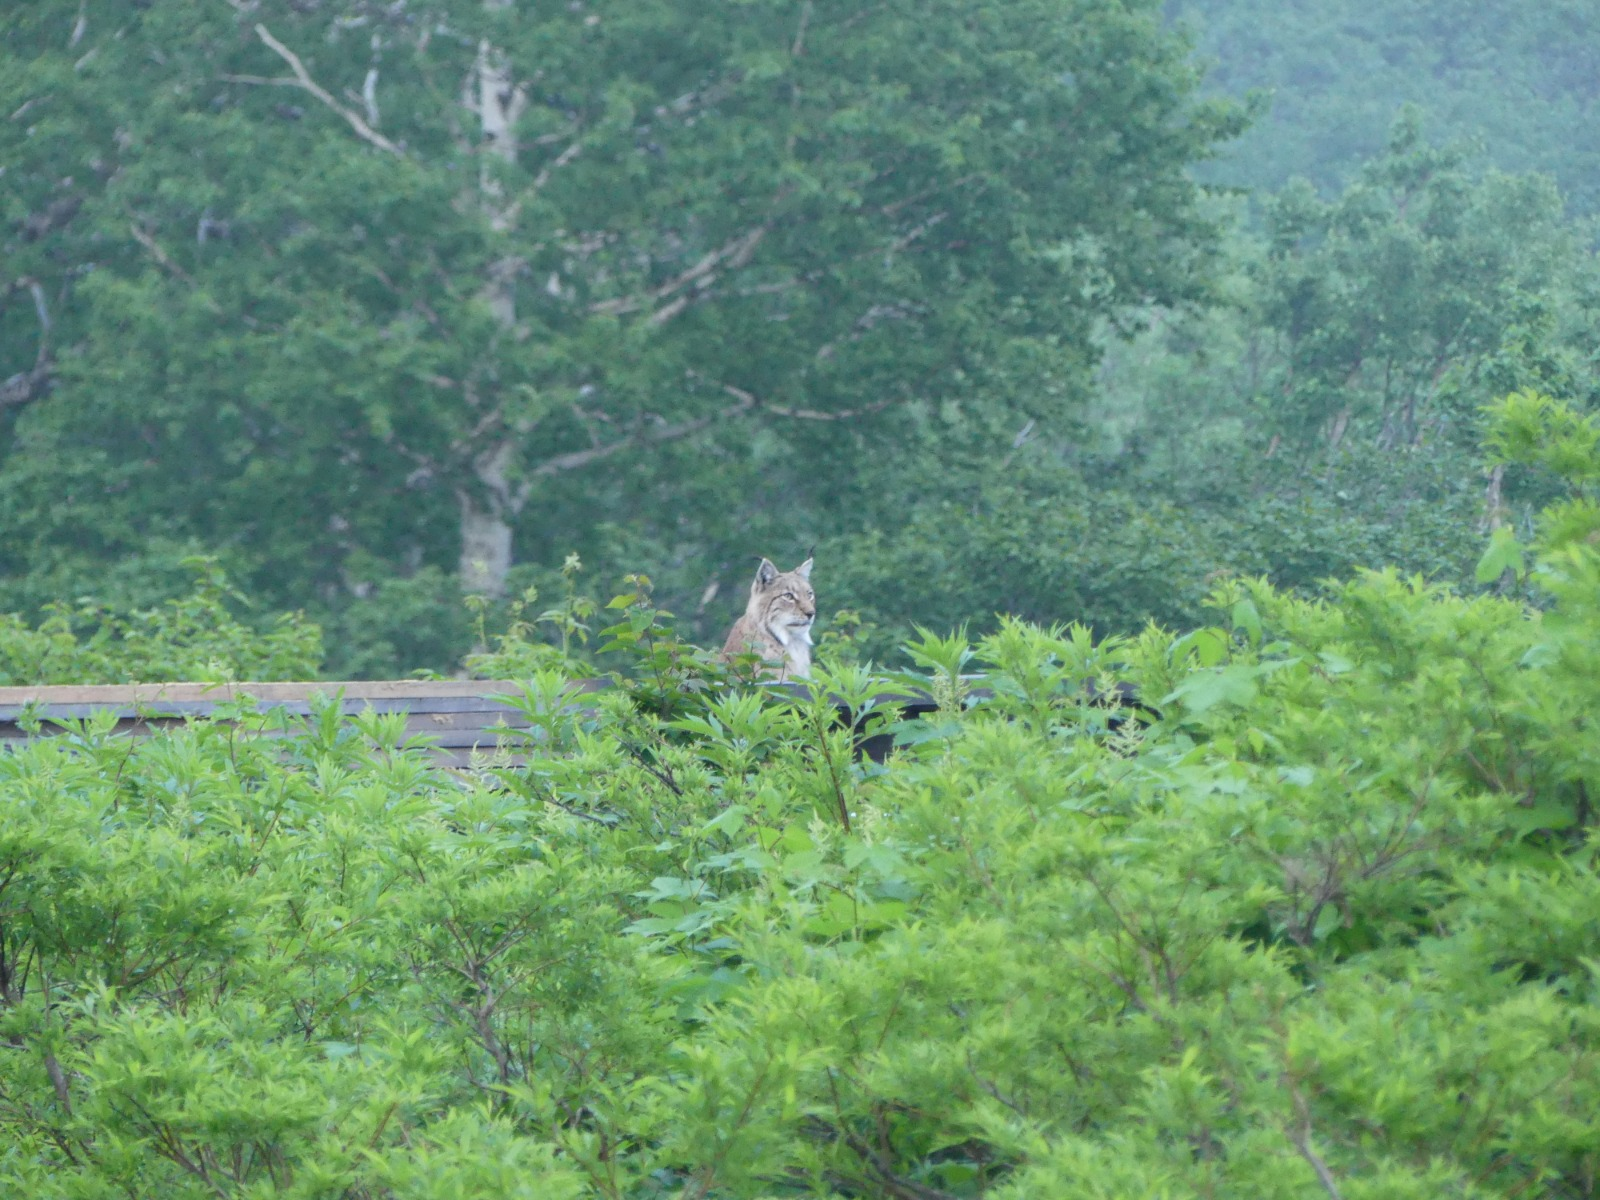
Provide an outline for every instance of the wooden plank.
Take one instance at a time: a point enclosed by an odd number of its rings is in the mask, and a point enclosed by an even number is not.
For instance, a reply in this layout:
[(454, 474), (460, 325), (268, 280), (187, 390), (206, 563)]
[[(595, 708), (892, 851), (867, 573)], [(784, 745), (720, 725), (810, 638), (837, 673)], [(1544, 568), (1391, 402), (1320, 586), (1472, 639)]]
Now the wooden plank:
[[(353, 715), (369, 710), (380, 713), (489, 713), (512, 716), (517, 711), (508, 700), (495, 696), (423, 697), (415, 700), (358, 698), (344, 700), (339, 707), (343, 715)], [(185, 700), (132, 705), (81, 702), (35, 704), (32, 714), (42, 720), (90, 717), (109, 711), (124, 719), (196, 716), (211, 716), (221, 702)], [(313, 708), (308, 702), (270, 701), (257, 706), (260, 713), (279, 712), (301, 717), (309, 716)], [(25, 705), (0, 706), (0, 723), (19, 721), (28, 709)]]
[[(29, 703), (137, 706), (169, 703), (198, 702), (213, 705), (247, 695), (261, 701), (306, 703), (313, 693), (328, 697), (342, 690), (345, 700), (385, 700), (408, 701), (521, 694), (522, 685), (510, 680), (451, 680), (426, 680), (314, 682), (254, 682), (220, 683), (166, 682), (108, 685), (53, 685), (0, 687), (0, 708), (20, 707)], [(572, 691), (587, 692), (606, 686), (606, 680), (576, 680)]]
[[(182, 726), (190, 719), (212, 715), (219, 704), (248, 697), (290, 716), (308, 716), (314, 694), (330, 699), (342, 690), (341, 713), (347, 716), (366, 710), (405, 714), (403, 742), (425, 734), (440, 765), (465, 766), (474, 750), (522, 761), (523, 740), (515, 737), (498, 746), (501, 731), (529, 727), (505, 698), (520, 694), (522, 686), (510, 680), (401, 680), (397, 681), (300, 682), (215, 684), (181, 683), (0, 688), (0, 749), (18, 749), (32, 738), (57, 736), (66, 732), (51, 719), (81, 719), (110, 711), (116, 715), (113, 734), (141, 738)], [(1123, 683), (1103, 692), (1090, 683), (1082, 691), (1084, 703), (1136, 709), (1143, 720), (1160, 714), (1139, 702), (1135, 689)], [(861, 717), (835, 702), (840, 722), (858, 730), (857, 752), (879, 761), (892, 750), (892, 739), (889, 735), (860, 736)], [(879, 703), (894, 703), (906, 717), (925, 716), (938, 707), (928, 694), (908, 693), (879, 697)], [(585, 696), (611, 687), (609, 679), (572, 680), (569, 709), (582, 710)], [(44, 723), (37, 735), (24, 731), (17, 723), (28, 704)], [(770, 683), (765, 687), (805, 700), (811, 695), (804, 683)], [(966, 695), (976, 703), (993, 697), (990, 690), (973, 686)], [(248, 730), (249, 736), (285, 737), (284, 730)], [(1113, 728), (1123, 720), (1119, 714), (1110, 721)]]
[[(399, 740), (399, 746), (449, 749), (480, 748), (489, 751), (502, 748), (524, 749), (528, 738), (516, 735), (519, 731), (503, 727), (470, 727), (461, 729), (407, 730)], [(58, 729), (32, 736), (0, 735), (0, 751), (18, 752), (27, 746), (73, 735)], [(141, 727), (114, 730), (112, 736), (128, 739), (137, 744), (170, 730), (173, 726)], [(295, 741), (295, 731), (265, 730), (239, 734), (252, 740)]]

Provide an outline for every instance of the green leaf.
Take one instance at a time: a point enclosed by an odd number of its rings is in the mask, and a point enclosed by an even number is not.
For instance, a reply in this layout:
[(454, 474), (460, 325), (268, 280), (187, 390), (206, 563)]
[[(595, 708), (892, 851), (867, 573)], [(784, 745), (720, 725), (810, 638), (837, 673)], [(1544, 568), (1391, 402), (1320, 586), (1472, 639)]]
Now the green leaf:
[(1508, 526), (1501, 526), (1493, 531), (1490, 542), (1475, 568), (1475, 577), (1479, 583), (1491, 583), (1498, 579), (1509, 569), (1519, 581), (1527, 575), (1523, 548), (1516, 538), (1513, 530)]

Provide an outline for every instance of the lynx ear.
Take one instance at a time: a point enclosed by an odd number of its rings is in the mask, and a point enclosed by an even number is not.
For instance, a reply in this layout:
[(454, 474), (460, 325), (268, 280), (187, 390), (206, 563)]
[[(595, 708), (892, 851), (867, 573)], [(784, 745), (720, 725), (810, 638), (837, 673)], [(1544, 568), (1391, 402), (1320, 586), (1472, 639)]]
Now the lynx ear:
[(793, 573), (798, 575), (805, 579), (809, 580), (813, 564), (813, 559), (810, 556), (795, 568)]
[(764, 556), (760, 562), (752, 588), (752, 592), (761, 590), (769, 586), (779, 573), (775, 565)]

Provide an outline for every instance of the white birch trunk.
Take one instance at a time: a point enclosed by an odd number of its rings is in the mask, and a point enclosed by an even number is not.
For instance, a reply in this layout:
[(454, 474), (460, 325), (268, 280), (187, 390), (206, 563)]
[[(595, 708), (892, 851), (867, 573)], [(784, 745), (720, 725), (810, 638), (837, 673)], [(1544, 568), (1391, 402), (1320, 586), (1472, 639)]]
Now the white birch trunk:
[[(506, 577), (513, 560), (513, 525), (523, 506), (524, 496), (510, 484), (509, 474), (515, 452), (514, 431), (505, 428), (498, 441), (476, 453), (471, 466), (477, 487), (457, 489), (461, 529), (461, 544), (458, 575), (463, 592), (497, 598), (504, 594)], [(515, 85), (508, 56), (485, 40), (480, 43), (476, 68), (476, 104), (482, 137), (479, 180), (480, 200), (492, 228), (500, 234), (509, 230), (513, 220), (495, 166), (516, 163), (516, 124), (527, 104), (524, 92)], [(483, 287), (484, 296), (497, 320), (508, 328), (516, 322), (515, 279), (521, 263), (508, 257), (492, 264)], [(510, 8), (511, 0), (485, 0), (490, 10)]]
[(504, 594), (506, 576), (512, 564), (513, 520), (519, 507), (505, 474), (515, 448), (510, 441), (502, 441), (473, 464), (478, 489), (459, 489), (457, 495), (461, 526), (460, 585), (465, 594), (497, 598)]

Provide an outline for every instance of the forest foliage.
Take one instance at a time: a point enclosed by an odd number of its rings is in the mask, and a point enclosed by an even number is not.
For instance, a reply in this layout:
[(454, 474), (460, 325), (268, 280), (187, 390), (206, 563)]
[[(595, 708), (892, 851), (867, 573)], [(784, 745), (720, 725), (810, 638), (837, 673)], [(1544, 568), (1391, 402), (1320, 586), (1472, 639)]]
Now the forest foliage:
[(1222, 94), (1260, 97), (1260, 119), (1208, 174), (1236, 186), (1274, 191), (1295, 176), (1308, 177), (1321, 189), (1336, 190), (1382, 147), (1393, 114), (1405, 104), (1418, 105), (1445, 139), (1475, 139), (1489, 152), (1491, 164), (1507, 172), (1539, 171), (1557, 180), (1576, 211), (1593, 217), (1600, 202), (1600, 149), (1595, 118), (1600, 98), (1600, 48), (1593, 37), (1595, 10), (1590, 0), (1476, 0), (1470, 5), (1441, 0), (1327, 0), (1313, 5), (1276, 3), (1271, 0), (1167, 0), (1167, 13), (1193, 31), (1212, 87)]
[[(1413, 90), (1362, 92), (1379, 126), (1349, 156), (1321, 150), (1304, 183), (1267, 170), (1247, 197), (1198, 185), (1265, 144), (1304, 144), (1287, 93), (1259, 112), (1224, 98), (1247, 26), (1285, 55), (1314, 42), (1328, 63), (1345, 64), (1301, 8), (1064, 0), (1028, 2), (584, 3), (543, 8), (474, 1), (242, 0), (236, 4), (51, 0), (0, 15), (0, 240), (0, 608), (32, 627), (51, 604), (151, 612), (189, 590), (188, 558), (209, 557), (268, 613), (299, 610), (323, 629), (329, 673), (346, 679), (456, 669), (481, 632), (462, 595), (484, 595), (497, 628), (520, 596), (563, 594), (559, 565), (576, 552), (594, 598), (642, 570), (696, 641), (715, 644), (736, 614), (754, 554), (790, 557), (816, 544), (822, 613), (881, 658), (920, 625), (993, 629), (995, 613), (1088, 624), (1103, 635), (1200, 622), (1212, 580), (1243, 573), (1313, 595), (1321, 580), (1384, 564), (1469, 588), (1490, 509), (1526, 531), (1546, 495), (1520, 475), (1483, 476), (1477, 412), (1490, 399), (1528, 386), (1591, 406), (1600, 344), (1592, 237), (1573, 217), (1587, 183), (1541, 157), (1507, 156), (1513, 126), (1469, 126)], [(1422, 47), (1510, 70), (1535, 43), (1577, 63), (1590, 40), (1552, 40), (1572, 6), (1488, 7), (1458, 27), (1428, 5), (1399, 33), (1348, 18), (1380, 44)], [(1578, 146), (1580, 122), (1539, 117)], [(1455, 135), (1491, 131), (1478, 151)]]
[[(1370, 571), (1312, 600), (1258, 582), (1227, 582), (1210, 597), (1215, 625), (1117, 638), (1008, 620), (978, 641), (925, 634), (907, 646), (915, 670), (890, 680), (839, 660), (817, 682), (898, 742), (886, 764), (857, 761), (831, 702), (726, 686), (714, 663), (680, 639), (637, 579), (606, 634), (633, 663), (612, 693), (573, 705), (557, 650), (525, 672), (526, 766), (445, 773), (393, 716), (316, 712), (273, 739), (240, 736), (261, 721), (247, 701), (135, 743), (91, 717), (0, 758), (0, 1187), (43, 1200), (137, 1195), (445, 1200), (465, 1196), (641, 1198), (1168, 1196), (1591, 1197), (1600, 1163), (1600, 964), (1594, 956), (1600, 877), (1592, 840), (1600, 772), (1600, 427), (1549, 397), (1522, 392), (1490, 414), (1495, 455), (1552, 477), (1559, 494), (1530, 541), (1498, 537), (1480, 567), (1531, 577), (1545, 608)], [(933, 716), (898, 721), (892, 693), (912, 682), (942, 700)], [(1087, 685), (1133, 683), (1143, 708), (1085, 703)]]
[[(492, 0), (52, 0), (0, 10), (0, 612), (0, 683), (392, 675), (430, 667), (516, 681), (524, 758), (445, 771), (395, 714), (272, 716), (245, 697), (136, 741), (105, 715), (39, 723), (0, 752), (0, 1193), (52, 1200), (316, 1200), (1152, 1197), (1592, 1199), (1600, 1166), (1600, 866), (1593, 846), (1600, 781), (1600, 327), (1580, 153), (1551, 181), (1535, 137), (1524, 162), (1462, 143), (1442, 92), (1391, 94), (1354, 63), (1382, 133), (1242, 196), (1199, 184), (1289, 127), (1210, 93), (1192, 46), (1158, 0), (595, 0), (535, 7)], [(712, 657), (760, 552), (788, 560), (815, 540), (822, 604), (814, 697), (755, 687)], [(1480, 5), (1458, 48), (1508, 64), (1578, 8)], [(1264, 6), (1196, 2), (1203, 47), (1235, 45)], [(1340, 45), (1301, 5), (1272, 8), (1328, 56)], [(1415, 46), (1438, 47), (1444, 6), (1408, 6)], [(856, 757), (857, 732), (893, 740), (886, 762)], [(1593, 40), (1572, 36), (1539, 61), (1580, 62)], [(939, 711), (908, 720), (894, 699), (914, 687)]]

